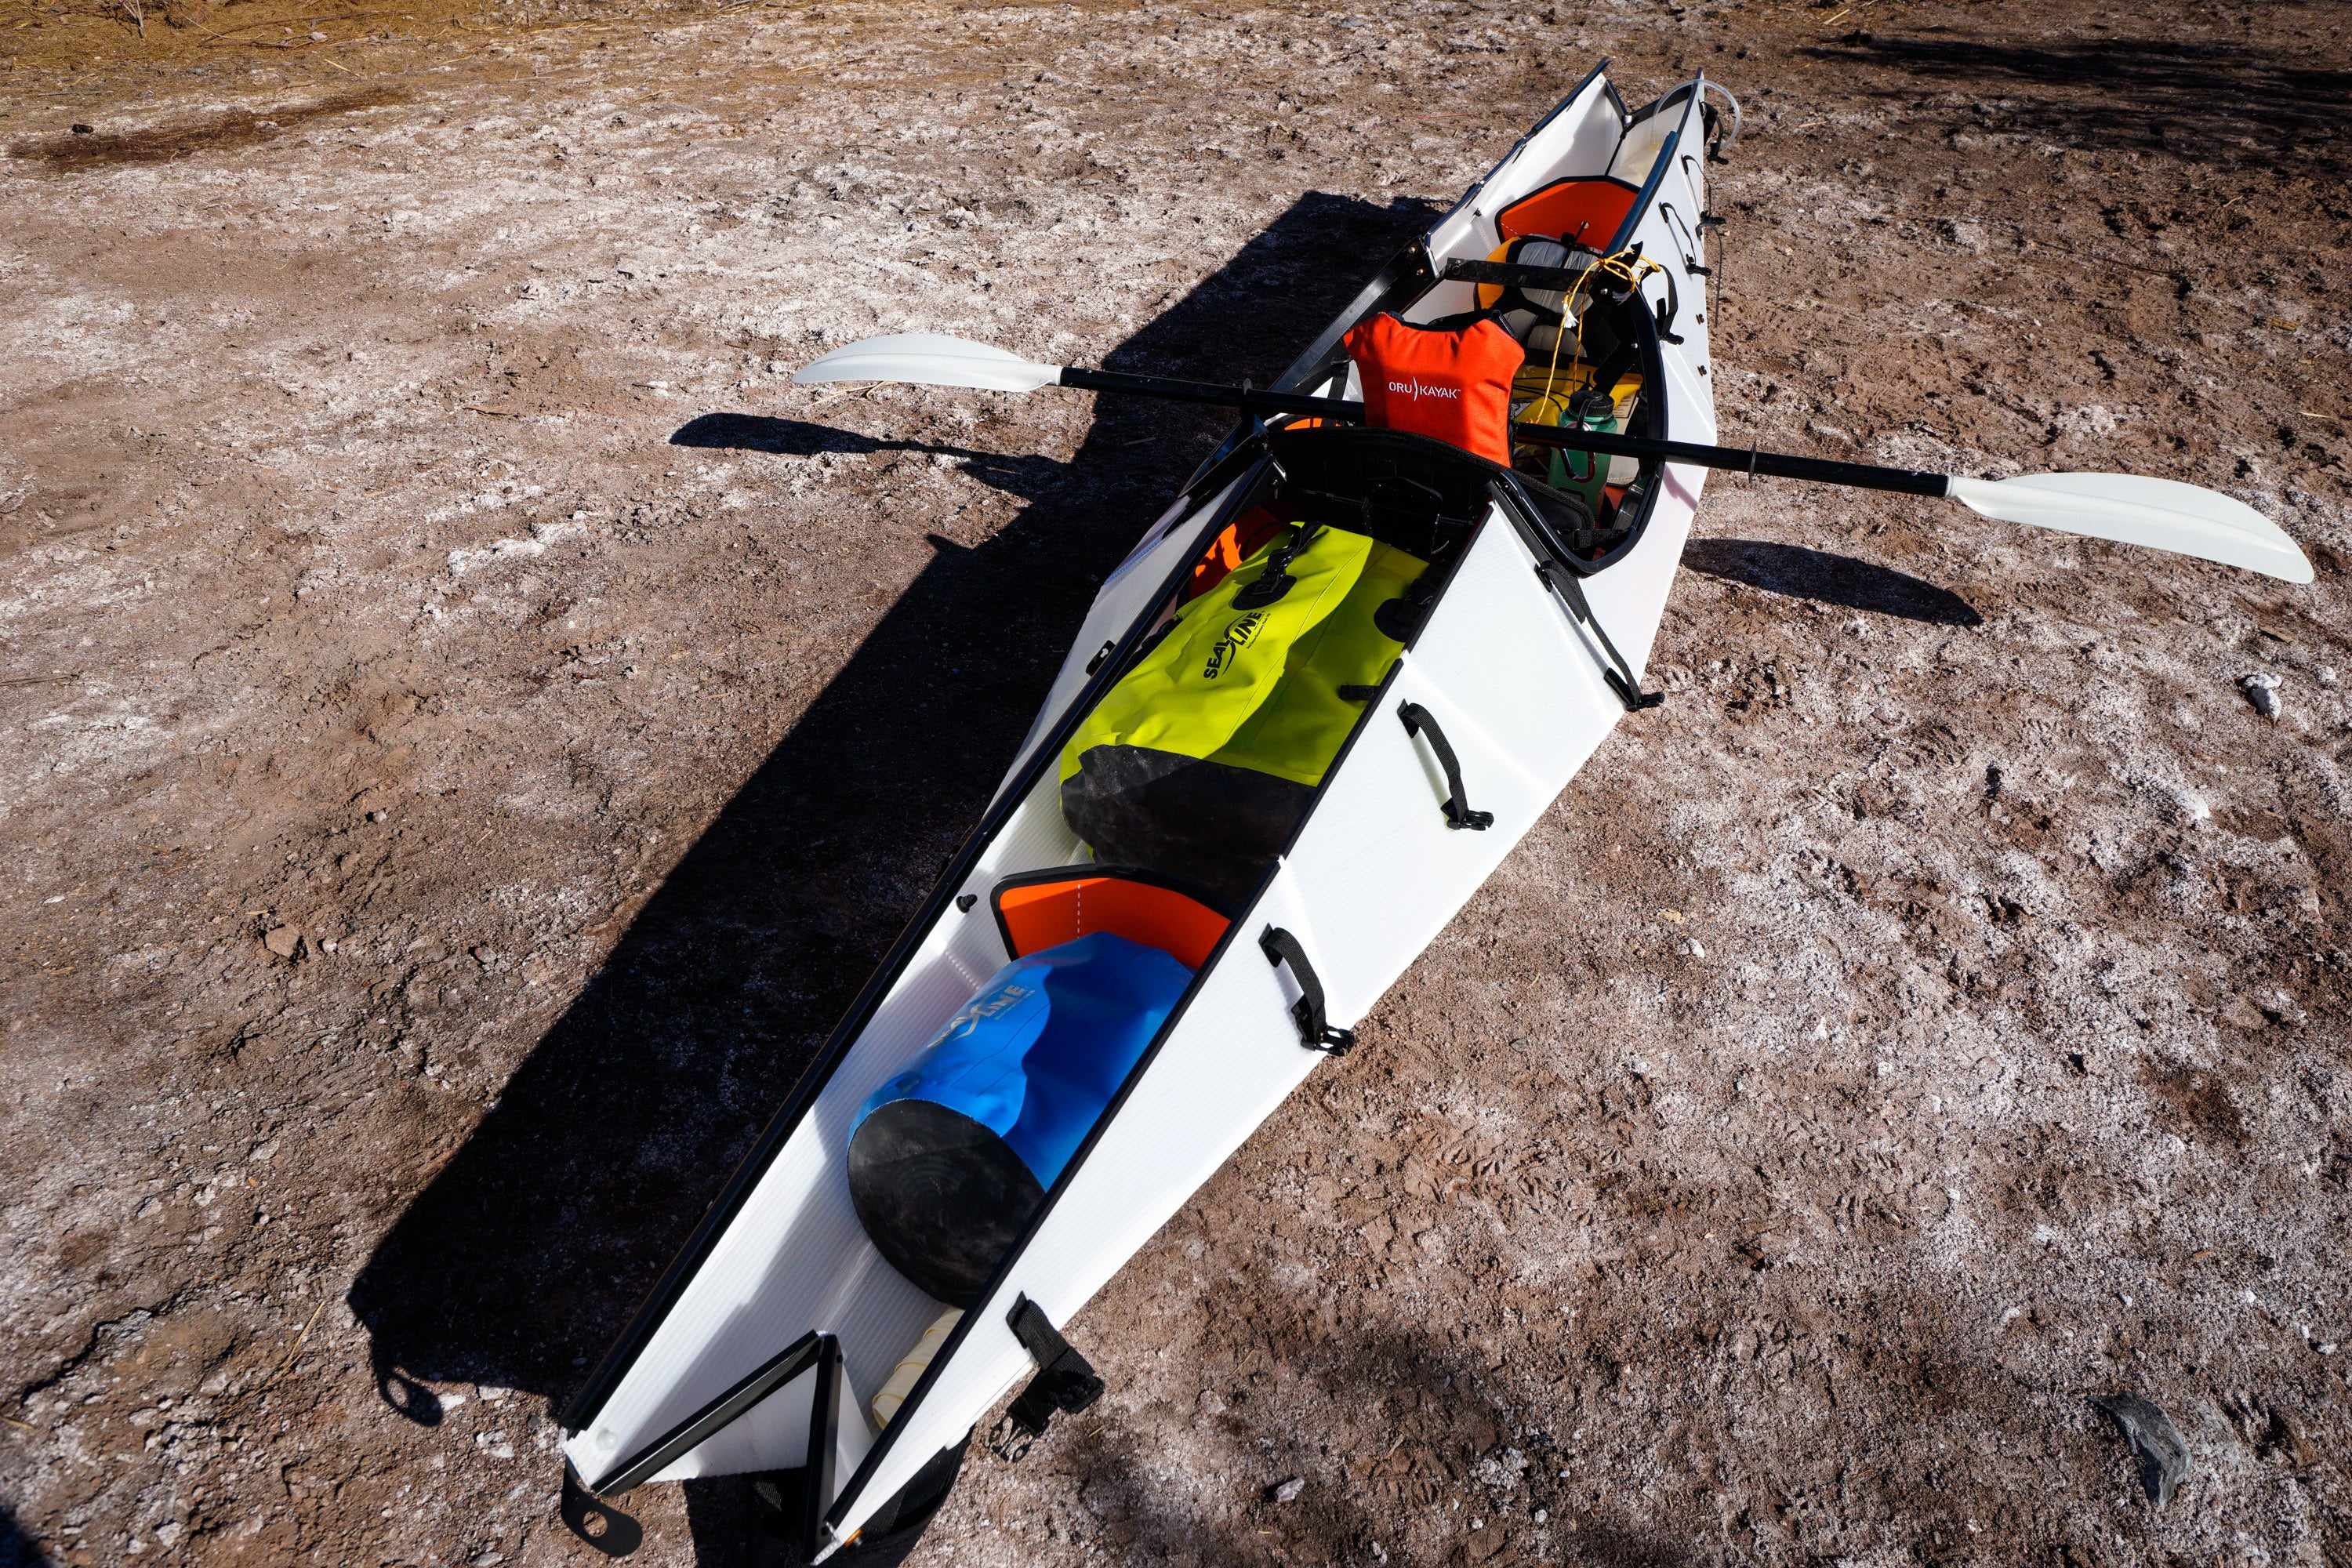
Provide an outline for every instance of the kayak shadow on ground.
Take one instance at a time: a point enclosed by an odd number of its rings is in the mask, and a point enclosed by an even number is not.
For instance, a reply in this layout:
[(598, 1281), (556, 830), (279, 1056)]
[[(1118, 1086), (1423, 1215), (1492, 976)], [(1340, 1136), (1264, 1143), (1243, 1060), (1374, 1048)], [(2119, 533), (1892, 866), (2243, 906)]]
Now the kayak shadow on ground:
[(1849, 557), (1787, 544), (1733, 539), (1692, 540), (1685, 547), (1681, 564), (1696, 573), (1781, 595), (1934, 625), (1972, 626), (1981, 625), (1981, 616), (1958, 594), (1903, 573)]
[(52, 1561), (37, 1542), (19, 1526), (5, 1504), (0, 1504), (0, 1568), (49, 1568)]
[[(1008, 525), (970, 548), (934, 536), (935, 553), (636, 914), (607, 959), (510, 1079), (477, 1130), (383, 1236), (349, 1292), (386, 1405), (417, 1424), (437, 1425), (446, 1409), (433, 1385), (473, 1381), (545, 1396), (558, 1411), (692, 1230), (702, 1206), (786, 1096), (981, 811), (1016, 750), (1095, 590), (1224, 427), (1215, 414), (1107, 397), (1069, 463), (969, 454), (981, 477), (1028, 500)], [(1120, 371), (1267, 383), (1436, 210), (1415, 200), (1381, 205), (1313, 192), (1102, 362)], [(685, 426), (686, 444), (863, 442), (873, 438), (798, 423), (712, 415)], [(687, 1510), (706, 1560), (737, 1561), (742, 1481), (691, 1483)]]
[(670, 445), (699, 448), (741, 450), (807, 458), (827, 453), (859, 456), (885, 452), (910, 452), (957, 458), (961, 471), (991, 487), (1029, 500), (1036, 500), (1064, 478), (1065, 465), (1046, 458), (987, 452), (962, 447), (915, 440), (881, 438), (810, 421), (735, 413), (700, 414), (670, 436)]

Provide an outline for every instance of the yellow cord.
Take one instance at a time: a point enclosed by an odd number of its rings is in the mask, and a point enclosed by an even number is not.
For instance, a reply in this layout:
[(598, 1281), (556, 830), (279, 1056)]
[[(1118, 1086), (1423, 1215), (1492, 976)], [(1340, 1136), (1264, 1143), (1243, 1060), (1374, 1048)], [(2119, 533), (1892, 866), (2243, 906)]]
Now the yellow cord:
[(1576, 297), (1581, 292), (1595, 271), (1603, 271), (1634, 288), (1651, 273), (1663, 270), (1663, 266), (1630, 248), (1607, 257), (1595, 256), (1562, 299), (1562, 320), (1555, 332), (1555, 343), (1547, 367), (1543, 395), (1550, 397), (1556, 385), (1558, 361)]
[(1653, 272), (1664, 270), (1663, 266), (1630, 248), (1606, 257), (1596, 254), (1570, 289), (1562, 295), (1561, 321), (1555, 329), (1555, 339), (1541, 396), (1553, 404), (1557, 411), (1553, 423), (1557, 426), (1568, 408), (1556, 396), (1558, 363), (1573, 311), (1573, 304), (1595, 271), (1602, 271), (1637, 289), (1641, 281)]

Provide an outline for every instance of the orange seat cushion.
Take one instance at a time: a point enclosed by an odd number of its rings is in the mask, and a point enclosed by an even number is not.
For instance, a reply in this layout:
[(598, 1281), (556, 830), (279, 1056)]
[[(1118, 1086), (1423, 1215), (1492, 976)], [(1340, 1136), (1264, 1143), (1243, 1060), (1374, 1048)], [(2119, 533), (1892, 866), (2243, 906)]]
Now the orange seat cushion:
[(1462, 326), (1411, 324), (1383, 310), (1352, 327), (1342, 341), (1360, 371), (1368, 425), (1433, 437), (1506, 468), (1509, 462), (1509, 401), (1513, 378), (1524, 363), (1525, 351), (1506, 328), (1489, 317)]
[(1528, 236), (1543, 236), (1599, 252), (1613, 239), (1639, 193), (1636, 187), (1611, 177), (1561, 180), (1540, 188), (1500, 210), (1496, 216), (1497, 229), (1505, 241)]
[(1126, 868), (1072, 867), (1006, 879), (992, 892), (992, 903), (1008, 952), (1016, 959), (1100, 931), (1166, 952), (1189, 967), (1199, 970), (1231, 923), (1227, 916), (1199, 898)]

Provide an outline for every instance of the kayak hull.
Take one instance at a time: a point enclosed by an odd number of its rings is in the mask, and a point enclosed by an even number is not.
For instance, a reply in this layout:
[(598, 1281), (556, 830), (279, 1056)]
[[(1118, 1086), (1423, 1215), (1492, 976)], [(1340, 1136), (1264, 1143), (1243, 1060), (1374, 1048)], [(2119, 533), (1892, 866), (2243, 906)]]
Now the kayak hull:
[[(843, 1155), (856, 1109), (900, 1071), (1009, 957), (988, 896), (1003, 879), (1087, 858), (1060, 812), (1055, 759), (1065, 739), (1156, 624), (1208, 543), (1267, 481), (1246, 429), (1159, 519), (1103, 584), (996, 798), (908, 931), (623, 1338), (564, 1414), (566, 1461), (592, 1489), (744, 1471), (807, 1471), (825, 1543), (845, 1542), (1034, 1369), (1010, 1320), (1024, 1297), (1058, 1324), (1076, 1312), (1326, 1058), (1300, 1037), (1300, 977), (1260, 940), (1278, 930), (1311, 958), (1332, 1024), (1346, 1028), (1365, 1016), (1541, 817), (1621, 720), (1653, 643), (1706, 473), (1670, 464), (1656, 475), (1631, 546), (1567, 590), (1538, 536), (1498, 499), (1479, 520), (1430, 615), (1372, 700), (1289, 845), (1197, 973), (1139, 1064), (886, 1428), (876, 1429), (862, 1407), (941, 1309), (884, 1261), (856, 1219)], [(1702, 90), (1693, 84), (1631, 117), (1597, 71), (1303, 355), (1284, 385), (1340, 393), (1351, 372), (1336, 343), (1350, 323), (1384, 304), (1422, 321), (1468, 307), (1442, 268), (1496, 247), (1496, 212), (1550, 180), (1602, 173), (1641, 182), (1625, 236), (1675, 274), (1652, 307), (1663, 321), (1648, 363), (1660, 392), (1651, 434), (1706, 442), (1715, 436), (1696, 232), (1704, 197)], [(1484, 829), (1465, 828), (1452, 805), (1492, 815)], [(1463, 802), (1432, 734), (1451, 744)]]

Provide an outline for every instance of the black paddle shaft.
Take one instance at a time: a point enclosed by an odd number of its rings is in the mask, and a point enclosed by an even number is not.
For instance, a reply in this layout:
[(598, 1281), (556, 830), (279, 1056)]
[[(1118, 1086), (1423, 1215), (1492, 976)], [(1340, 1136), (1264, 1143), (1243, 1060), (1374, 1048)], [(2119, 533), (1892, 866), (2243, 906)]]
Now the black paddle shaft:
[[(1949, 493), (1947, 475), (1885, 467), (1578, 429), (1515, 423), (1510, 429), (1513, 442), (1693, 465), (1754, 475), (1940, 498)], [(1062, 369), (1059, 384), (1078, 388), (1241, 409), (1251, 414), (1301, 414), (1355, 423), (1364, 420), (1363, 404), (1269, 389), (1261, 390), (1072, 367)]]

